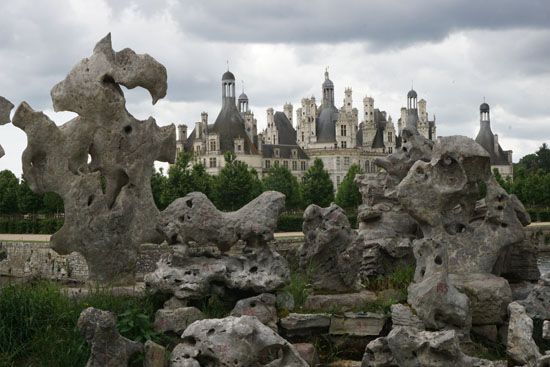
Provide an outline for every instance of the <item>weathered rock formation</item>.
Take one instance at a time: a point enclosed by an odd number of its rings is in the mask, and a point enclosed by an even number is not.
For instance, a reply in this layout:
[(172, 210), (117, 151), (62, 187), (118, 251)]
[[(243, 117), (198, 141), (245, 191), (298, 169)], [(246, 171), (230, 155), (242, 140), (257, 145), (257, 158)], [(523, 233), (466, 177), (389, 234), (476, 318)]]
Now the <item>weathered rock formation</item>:
[(253, 366), (286, 367), (307, 367), (308, 365), (300, 356), (294, 347), (270, 328), (261, 323), (255, 316), (234, 317), (230, 316), (223, 319), (210, 319), (197, 321), (189, 326), (182, 335), (181, 343), (174, 348), (170, 361), (170, 367), (209, 366), (227, 366), (244, 367)]
[(264, 293), (257, 296), (244, 299), (238, 301), (229, 316), (239, 317), (244, 315), (257, 317), (262, 323), (277, 332), (278, 330), (277, 324), (278, 320), (276, 305), (276, 296), (269, 293)]
[(385, 195), (394, 198), (398, 204), (418, 225), (418, 238), (412, 239), (416, 266), (414, 281), (408, 288), (408, 302), (424, 326), (433, 331), (422, 331), (422, 328), (405, 326), (411, 317), (402, 311), (395, 317), (397, 322), (387, 337), (371, 343), (367, 348), (364, 364), (370, 366), (456, 365), (471, 366), (486, 362), (467, 356), (460, 350), (459, 341), (468, 340), (471, 325), (495, 328), (507, 321), (506, 307), (512, 300), (512, 293), (508, 282), (497, 275), (509, 273), (509, 256), (511, 247), (521, 245), (524, 238), (523, 226), (529, 223), (529, 216), (515, 195), (509, 195), (498, 185), (490, 170), (489, 154), (473, 140), (462, 136), (442, 137), (430, 146), (413, 128), (406, 128), (406, 144), (390, 156), (377, 160), (377, 164), (386, 169), (390, 185), (385, 186)]
[(532, 337), (533, 331), (533, 320), (527, 315), (523, 306), (516, 302), (509, 303), (508, 309), (510, 313), (510, 318), (507, 337), (507, 354), (513, 362), (519, 365), (535, 366), (538, 360), (541, 356), (538, 347)]
[(109, 34), (95, 46), (92, 56), (79, 62), (62, 82), (53, 87), (51, 95), (55, 111), (69, 111), (77, 113), (77, 117), (59, 127), (43, 113), (34, 111), (25, 101), (18, 107), (12, 123), (26, 132), (28, 144), (23, 154), (23, 174), (31, 189), (37, 193), (56, 192), (63, 198), (65, 210), (65, 225), (51, 237), (53, 249), (62, 254), (78, 251), (86, 258), (92, 280), (120, 280), (133, 277), (139, 243), (156, 242), (162, 239), (155, 227), (159, 214), (153, 200), (150, 184), (154, 160), (172, 162), (175, 156), (175, 126), (158, 127), (153, 118), (143, 121), (136, 120), (125, 108), (125, 99), (120, 84), (130, 89), (139, 86), (149, 90), (154, 103), (166, 95), (167, 83), (166, 69), (149, 55), (138, 55), (128, 48), (114, 53)]
[(348, 259), (340, 256), (344, 251), (354, 240), (356, 236), (351, 227), (344, 211), (334, 203), (325, 209), (313, 204), (307, 207), (304, 213), (303, 229), (305, 241), (299, 251), (299, 264), (301, 268), (310, 272), (312, 277), (312, 287), (317, 290), (343, 292), (341, 291), (359, 289), (355, 276), (350, 276), (346, 273), (350, 272)]
[[(284, 286), (289, 281), (289, 269), (286, 260), (276, 252), (270, 249), (268, 242), (273, 238), (277, 217), (284, 207), (284, 194), (272, 191), (264, 193), (237, 211), (229, 213), (219, 212), (204, 194), (192, 193), (175, 201), (162, 213), (159, 228), (167, 240), (178, 245), (180, 250), (171, 255), (164, 256), (158, 263), (155, 271), (146, 275), (145, 280), (148, 286), (159, 291), (172, 294), (180, 299), (199, 299), (214, 293), (229, 290), (260, 294), (274, 291)], [(236, 244), (242, 245), (240, 251), (228, 251)], [(216, 251), (209, 251), (208, 244), (214, 245)], [(191, 241), (196, 243), (192, 248), (187, 245)]]
[(86, 367), (116, 367), (127, 366), (130, 359), (133, 355), (143, 351), (143, 344), (135, 342), (121, 336), (116, 327), (116, 316), (110, 312), (104, 311), (89, 307), (82, 312), (78, 320), (78, 328), (85, 338), (91, 349), (91, 354)]
[[(0, 96), (0, 125), (2, 125), (6, 124), (10, 122), (10, 112), (13, 108), (14, 106), (11, 102), (4, 98), (5, 97)], [(0, 158), (3, 157), (5, 153), (1, 145), (0, 146)]]

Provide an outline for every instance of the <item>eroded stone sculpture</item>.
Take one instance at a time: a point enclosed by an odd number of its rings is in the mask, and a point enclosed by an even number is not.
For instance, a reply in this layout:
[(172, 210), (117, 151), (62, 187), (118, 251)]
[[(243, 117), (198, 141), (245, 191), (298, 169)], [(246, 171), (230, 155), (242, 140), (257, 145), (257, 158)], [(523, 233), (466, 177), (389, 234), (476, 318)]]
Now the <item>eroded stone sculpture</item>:
[[(13, 108), (14, 106), (11, 102), (4, 98), (5, 97), (0, 96), (0, 125), (2, 125), (6, 124), (10, 122), (10, 112)], [(5, 153), (1, 145), (0, 146), (0, 158), (3, 157)]]
[(244, 367), (253, 366), (286, 367), (307, 367), (308, 365), (300, 356), (294, 347), (270, 328), (264, 325), (255, 316), (244, 316), (238, 317), (230, 316), (222, 319), (210, 319), (197, 321), (192, 324), (183, 332), (181, 343), (174, 348), (170, 361), (170, 367), (211, 366), (227, 366)]
[(85, 338), (91, 349), (91, 354), (86, 367), (116, 367), (127, 366), (131, 357), (139, 352), (143, 351), (143, 344), (135, 342), (121, 336), (116, 327), (116, 316), (110, 312), (89, 307), (82, 312), (78, 320), (77, 326), (79, 330)]
[[(147, 285), (162, 292), (172, 294), (180, 299), (197, 299), (228, 290), (235, 290), (258, 294), (266, 292), (272, 292), (284, 286), (289, 280), (289, 269), (286, 260), (276, 252), (270, 249), (268, 242), (273, 238), (277, 217), (284, 207), (284, 195), (276, 191), (265, 192), (239, 210), (231, 213), (219, 212), (205, 195), (198, 193), (191, 193), (177, 200), (162, 212), (159, 229), (170, 243), (176, 244), (177, 251), (172, 255), (164, 256), (158, 263), (155, 271), (146, 275), (145, 280)], [(208, 244), (213, 245), (214, 249), (208, 248)], [(233, 250), (239, 246), (238, 252)]]
[(56, 192), (64, 199), (65, 221), (63, 227), (51, 237), (52, 248), (63, 255), (76, 251), (83, 254), (88, 263), (91, 278), (97, 280), (119, 280), (132, 277), (135, 269), (138, 244), (149, 242), (156, 242), (162, 239), (155, 226), (159, 213), (153, 201), (150, 184), (154, 160), (172, 162), (175, 156), (175, 126), (158, 127), (153, 117), (143, 121), (135, 119), (126, 109), (122, 85), (128, 88), (143, 87), (149, 91), (154, 103), (165, 96), (167, 87), (166, 69), (149, 55), (140, 55), (129, 49), (114, 52), (109, 34), (95, 46), (93, 54), (79, 62), (62, 82), (53, 87), (51, 95), (55, 111), (74, 111), (78, 116), (59, 127), (42, 112), (34, 111), (25, 101), (18, 107), (12, 123), (27, 133), (28, 145), (23, 154), (23, 174), (31, 189), (37, 193)]

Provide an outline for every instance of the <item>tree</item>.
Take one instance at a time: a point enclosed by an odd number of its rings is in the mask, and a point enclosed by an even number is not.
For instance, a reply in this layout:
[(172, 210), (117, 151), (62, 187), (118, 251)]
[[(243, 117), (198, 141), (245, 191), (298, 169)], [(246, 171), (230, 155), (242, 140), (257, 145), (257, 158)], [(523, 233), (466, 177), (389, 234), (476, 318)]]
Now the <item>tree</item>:
[(167, 178), (164, 174), (162, 166), (158, 172), (155, 168), (153, 175), (151, 177), (151, 188), (154, 201), (156, 205), (159, 210), (164, 210), (168, 204), (164, 200), (164, 192), (167, 186)]
[(277, 164), (270, 168), (263, 180), (264, 190), (270, 190), (282, 192), (286, 197), (286, 207), (290, 209), (295, 209), (301, 207), (302, 204), (300, 188), (297, 178), (286, 168)]
[(192, 191), (198, 191), (204, 193), (207, 197), (212, 198), (212, 193), (213, 177), (207, 173), (204, 165), (200, 163), (197, 163), (192, 166), (190, 177)]
[(64, 203), (62, 198), (56, 193), (52, 192), (48, 192), (43, 195), (43, 209), (45, 213), (55, 214), (64, 212)]
[(19, 181), (15, 175), (11, 171), (7, 170), (2, 170), (4, 171), (0, 171), (0, 214), (14, 214), (18, 212), (18, 197)]
[(304, 175), (302, 183), (302, 194), (305, 205), (314, 204), (324, 207), (329, 206), (334, 199), (334, 191), (332, 182), (328, 173), (324, 168), (322, 160), (316, 157), (312, 166), (308, 169)]
[(362, 202), (362, 198), (358, 188), (354, 181), (356, 175), (362, 173), (361, 169), (358, 164), (354, 164), (350, 166), (350, 167), (346, 175), (340, 185), (337, 191), (336, 198), (336, 203), (343, 208), (355, 208), (359, 206)]
[(17, 196), (19, 212), (23, 214), (37, 213), (43, 210), (43, 195), (37, 194), (32, 191), (24, 179), (23, 178), (20, 182), (18, 189), (18, 196)]
[(232, 152), (226, 152), (224, 156), (225, 160), (225, 165), (214, 179), (212, 198), (215, 204), (220, 210), (231, 211), (237, 210), (259, 195), (262, 191), (262, 184), (258, 177), (257, 172), (249, 167), (246, 163), (236, 160), (236, 155)]

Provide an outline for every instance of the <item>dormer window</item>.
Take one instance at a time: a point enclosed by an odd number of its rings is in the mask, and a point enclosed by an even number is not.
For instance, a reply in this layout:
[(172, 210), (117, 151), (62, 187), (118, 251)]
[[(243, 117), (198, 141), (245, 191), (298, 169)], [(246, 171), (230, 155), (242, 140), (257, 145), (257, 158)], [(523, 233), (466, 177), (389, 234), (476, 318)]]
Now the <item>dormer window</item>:
[(292, 157), (295, 158), (297, 157), (297, 151), (296, 149), (292, 149)]
[(278, 158), (279, 156), (280, 158), (280, 152), (279, 148), (275, 148), (274, 151), (274, 156)]

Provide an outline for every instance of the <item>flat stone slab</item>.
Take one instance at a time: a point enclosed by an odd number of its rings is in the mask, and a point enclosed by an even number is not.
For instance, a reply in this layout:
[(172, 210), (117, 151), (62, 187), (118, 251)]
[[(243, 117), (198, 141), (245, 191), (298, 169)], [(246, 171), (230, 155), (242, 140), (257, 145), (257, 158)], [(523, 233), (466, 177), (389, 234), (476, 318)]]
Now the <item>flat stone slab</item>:
[(374, 313), (346, 313), (343, 315), (332, 315), (330, 325), (329, 334), (334, 335), (367, 336), (379, 336), (385, 324), (388, 317), (386, 315)]
[(361, 308), (367, 303), (375, 301), (377, 298), (375, 293), (370, 291), (363, 291), (356, 293), (335, 294), (325, 295), (312, 295), (308, 296), (304, 304), (303, 308), (312, 311), (334, 311), (345, 312), (355, 310)]
[(323, 334), (328, 332), (331, 322), (331, 316), (328, 314), (306, 314), (290, 313), (287, 317), (280, 319), (280, 326), (281, 328), (287, 336), (309, 335), (318, 334)]

